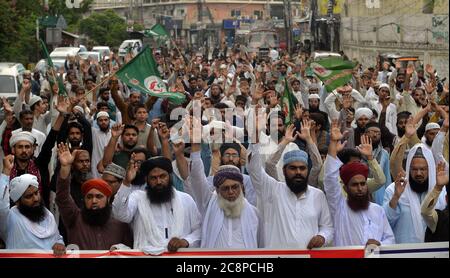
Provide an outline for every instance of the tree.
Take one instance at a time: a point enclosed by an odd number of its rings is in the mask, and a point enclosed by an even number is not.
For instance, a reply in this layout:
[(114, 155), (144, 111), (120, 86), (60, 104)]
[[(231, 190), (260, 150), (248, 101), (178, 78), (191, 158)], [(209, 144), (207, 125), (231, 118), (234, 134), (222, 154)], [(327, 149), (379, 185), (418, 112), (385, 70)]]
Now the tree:
[[(40, 45), (36, 38), (36, 20), (41, 17), (47, 15), (63, 15), (67, 22), (69, 31), (76, 31), (79, 20), (82, 18), (82, 14), (88, 11), (93, 0), (84, 0), (79, 9), (68, 9), (63, 0), (49, 0), (49, 11), (44, 11), (43, 1), (30, 0), (0, 1), (0, 61), (19, 62), (26, 65), (31, 61), (37, 61), (39, 58)], [(45, 38), (45, 30), (41, 29), (40, 34), (41, 38)]]
[(125, 20), (119, 16), (112, 10), (108, 10), (98, 13), (94, 13), (79, 22), (79, 29), (81, 33), (86, 35), (98, 45), (119, 46), (121, 42), (127, 38), (127, 34), (126, 30), (127, 26)]

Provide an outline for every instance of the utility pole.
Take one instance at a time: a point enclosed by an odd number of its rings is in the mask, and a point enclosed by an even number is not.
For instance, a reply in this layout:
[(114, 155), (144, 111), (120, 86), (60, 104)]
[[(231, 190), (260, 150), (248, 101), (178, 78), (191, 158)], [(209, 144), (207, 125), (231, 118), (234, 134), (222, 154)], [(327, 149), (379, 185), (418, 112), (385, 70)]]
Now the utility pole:
[(315, 51), (317, 43), (316, 32), (316, 26), (317, 6), (317, 0), (310, 0), (310, 14), (311, 12), (310, 19), (310, 27), (311, 27), (310, 31), (311, 35), (311, 53)]
[(287, 45), (287, 49), (288, 53), (291, 53), (292, 47), (292, 19), (291, 4), (291, 0), (283, 0), (284, 8), (284, 22), (286, 38)]
[(334, 18), (333, 10), (335, 3), (335, 1), (333, 0), (328, 0), (327, 10), (328, 16), (327, 22), (330, 30), (329, 29), (330, 37), (330, 51), (334, 52), (335, 51), (334, 44), (335, 37)]

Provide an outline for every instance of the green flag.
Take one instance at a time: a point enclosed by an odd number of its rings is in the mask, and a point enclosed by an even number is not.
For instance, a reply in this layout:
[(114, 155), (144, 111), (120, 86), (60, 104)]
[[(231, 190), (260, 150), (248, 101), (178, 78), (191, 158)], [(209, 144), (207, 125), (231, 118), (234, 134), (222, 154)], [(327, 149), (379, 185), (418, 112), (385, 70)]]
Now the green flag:
[(285, 88), (283, 94), (281, 98), (281, 108), (285, 117), (285, 121), (284, 124), (287, 125), (291, 124), (293, 115), (294, 114), (295, 104), (295, 98), (289, 88), (289, 84), (286, 78), (284, 80), (285, 85), (284, 83)]
[(346, 84), (351, 80), (352, 76), (352, 72), (355, 65), (353, 62), (344, 60), (338, 57), (331, 57), (329, 58), (325, 58), (311, 63), (310, 67), (314, 73), (324, 84), (327, 92), (331, 92), (335, 89)]
[[(52, 69), (52, 74), (55, 74), (56, 76), (56, 72), (54, 68), (54, 65), (50, 56), (49, 55), (48, 51), (44, 42), (41, 38), (40, 41), (40, 42), (47, 60), (48, 67), (51, 69)], [(57, 77), (55, 76), (56, 79), (58, 84), (59, 91), (59, 95), (66, 96), (67, 96), (67, 93), (61, 77)], [(49, 78), (51, 79), (49, 81), (51, 84), (54, 83), (54, 79)]]
[(153, 37), (160, 45), (170, 39), (170, 35), (169, 34), (161, 24), (155, 24), (152, 28), (144, 30), (144, 36), (149, 37)]
[(116, 74), (117, 77), (131, 87), (149, 95), (159, 97), (168, 98), (170, 102), (178, 105), (185, 101), (185, 95), (177, 92), (168, 92), (165, 84), (160, 77), (157, 65), (149, 47), (145, 47), (139, 54), (121, 68)]

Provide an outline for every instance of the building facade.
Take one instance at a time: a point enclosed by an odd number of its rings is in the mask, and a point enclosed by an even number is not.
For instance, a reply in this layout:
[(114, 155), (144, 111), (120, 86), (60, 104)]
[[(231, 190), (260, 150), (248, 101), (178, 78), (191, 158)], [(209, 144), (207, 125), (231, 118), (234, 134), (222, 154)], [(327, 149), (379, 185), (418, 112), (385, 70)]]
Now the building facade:
[[(283, 0), (170, 0), (97, 0), (93, 3), (91, 12), (95, 12), (107, 9), (112, 9), (125, 18), (131, 26), (133, 22), (140, 23), (147, 28), (156, 23), (162, 23), (176, 41), (182, 45), (197, 43), (197, 47), (209, 47), (218, 43), (224, 38), (229, 42), (233, 40), (238, 30), (247, 28), (253, 21), (271, 19), (282, 23), (284, 18), (284, 11)], [(302, 0), (290, 0), (292, 7), (292, 15), (294, 19), (300, 17), (302, 8), (301, 5)]]
[(355, 58), (365, 66), (373, 66), (376, 60), (376, 55), (384, 53), (394, 53), (402, 55), (417, 55), (423, 64), (432, 64), (436, 69), (440, 78), (448, 77), (449, 54), (448, 41), (449, 24), (448, 17), (448, 0), (358, 0), (346, 0), (342, 8), (340, 34), (341, 48), (349, 58)]

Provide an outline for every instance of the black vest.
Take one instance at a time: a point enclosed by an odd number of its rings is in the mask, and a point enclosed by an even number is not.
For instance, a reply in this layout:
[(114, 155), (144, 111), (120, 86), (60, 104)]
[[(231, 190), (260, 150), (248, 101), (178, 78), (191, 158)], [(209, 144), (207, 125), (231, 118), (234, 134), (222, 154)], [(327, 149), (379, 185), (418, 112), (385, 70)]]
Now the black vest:
[(443, 211), (437, 210), (436, 211), (438, 215), (438, 220), (435, 232), (433, 234), (429, 228), (427, 228), (425, 236), (425, 242), (436, 242), (449, 241), (449, 216), (448, 205)]

